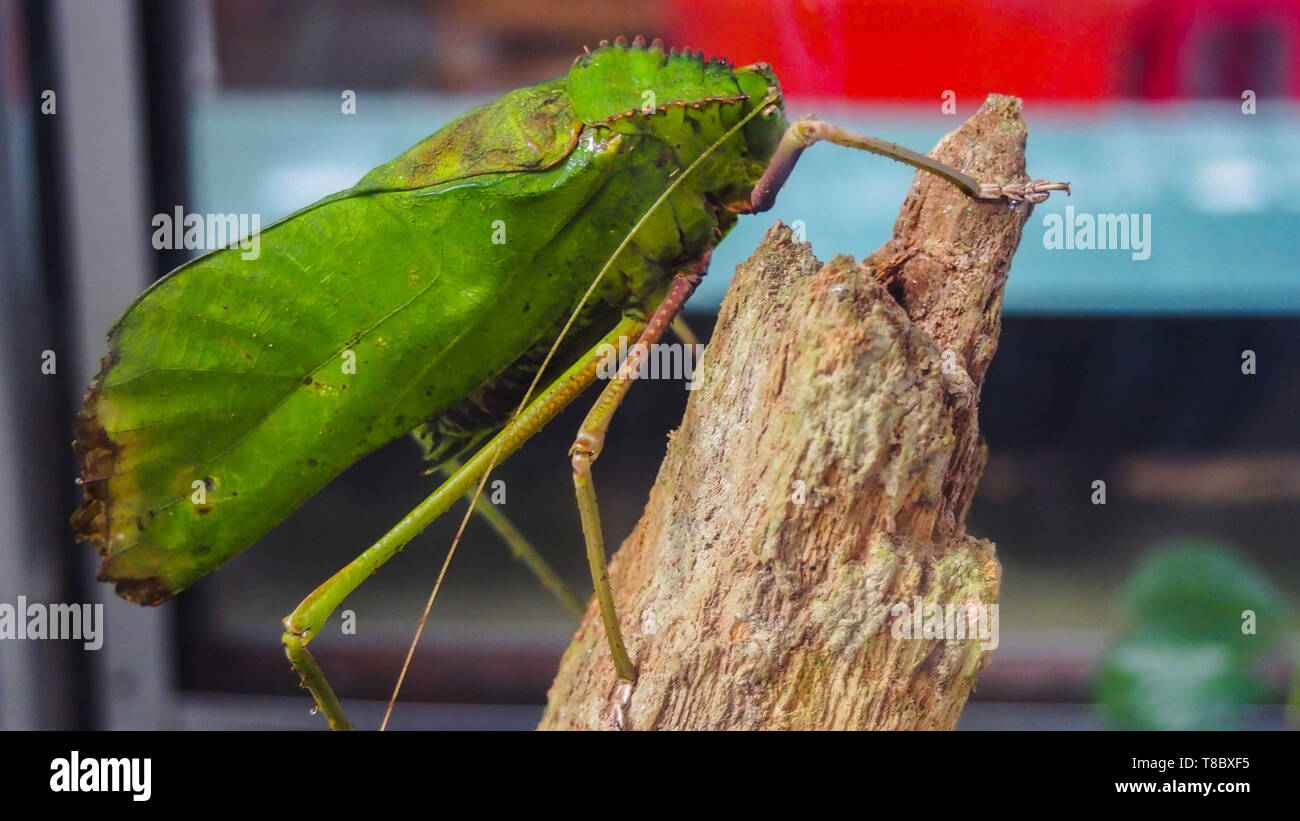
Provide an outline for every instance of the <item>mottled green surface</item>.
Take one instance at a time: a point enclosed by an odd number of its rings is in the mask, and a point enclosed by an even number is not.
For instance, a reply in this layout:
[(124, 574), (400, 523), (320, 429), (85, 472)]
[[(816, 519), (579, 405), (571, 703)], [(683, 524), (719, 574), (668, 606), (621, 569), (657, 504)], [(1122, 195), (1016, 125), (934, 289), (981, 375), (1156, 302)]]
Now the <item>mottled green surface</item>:
[[(416, 426), (437, 418), (464, 400), (489, 417), (500, 410), (475, 391), (510, 392), (504, 376), (523, 359), (538, 360), (597, 273), (670, 181), (764, 98), (775, 81), (766, 70), (748, 71), (658, 50), (614, 44), (577, 61), (568, 76), (510, 94), (455, 121), (346, 191), (327, 198), (262, 231), (258, 258), (244, 260), (238, 247), (209, 254), (174, 271), (133, 304), (109, 334), (109, 356), (78, 422), (78, 437), (88, 498), (73, 522), (105, 557), (100, 574), (128, 598), (152, 604), (172, 595), (241, 551), (358, 458)], [(715, 244), (737, 219), (726, 206), (745, 201), (784, 123), (784, 116), (760, 117), (725, 143), (645, 222), (600, 285), (577, 328), (604, 332), (627, 310), (642, 306), (676, 270)]]

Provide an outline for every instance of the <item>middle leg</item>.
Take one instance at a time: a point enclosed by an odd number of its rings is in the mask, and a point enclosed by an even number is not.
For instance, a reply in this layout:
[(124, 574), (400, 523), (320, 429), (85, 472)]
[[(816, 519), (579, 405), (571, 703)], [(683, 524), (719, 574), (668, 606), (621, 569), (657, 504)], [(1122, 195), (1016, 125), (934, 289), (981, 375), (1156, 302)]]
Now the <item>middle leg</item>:
[(600, 454), (610, 422), (653, 344), (661, 338), (701, 280), (707, 268), (711, 254), (707, 252), (699, 261), (674, 277), (666, 295), (649, 319), (645, 328), (613, 378), (603, 389), (581, 426), (570, 451), (577, 502), (579, 507), (589, 563), (602, 621), (618, 678), (626, 685), (635, 681), (636, 671), (628, 655), (621, 632), (607, 569), (604, 542), (591, 467)]

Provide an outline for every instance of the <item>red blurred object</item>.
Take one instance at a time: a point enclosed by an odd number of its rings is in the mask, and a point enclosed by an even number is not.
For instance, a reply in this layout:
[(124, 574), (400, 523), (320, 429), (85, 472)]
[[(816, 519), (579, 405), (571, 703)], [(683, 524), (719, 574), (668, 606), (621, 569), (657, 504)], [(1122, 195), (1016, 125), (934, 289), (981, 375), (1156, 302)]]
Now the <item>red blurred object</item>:
[(992, 90), (1028, 98), (1082, 101), (1116, 98), (1238, 97), (1247, 88), (1259, 95), (1300, 96), (1300, 5), (1294, 0), (1079, 0), (1070, 3), (1034, 0), (740, 0), (669, 0), (672, 42), (744, 63), (762, 60), (773, 63), (789, 96), (938, 101), (945, 90), (953, 90), (960, 100), (980, 100)]

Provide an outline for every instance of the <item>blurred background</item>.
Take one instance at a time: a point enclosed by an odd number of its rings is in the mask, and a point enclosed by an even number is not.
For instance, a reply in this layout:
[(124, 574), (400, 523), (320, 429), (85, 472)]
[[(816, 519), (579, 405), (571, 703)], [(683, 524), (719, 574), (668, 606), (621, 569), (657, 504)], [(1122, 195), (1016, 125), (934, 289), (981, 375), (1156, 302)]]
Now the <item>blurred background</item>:
[[(85, 653), (76, 642), (0, 641), (0, 728), (324, 728), (281, 653), (280, 618), (433, 489), (413, 443), (399, 440), (357, 465), (227, 568), (157, 610), (132, 607), (95, 582), (93, 550), (72, 543), (66, 519), (79, 498), (70, 446), (72, 415), (104, 349), (104, 333), (134, 296), (190, 253), (151, 248), (153, 213), (260, 213), (263, 225), (356, 180), (465, 110), (506, 90), (563, 74), (582, 47), (625, 33), (776, 68), (794, 115), (808, 113), (925, 151), (996, 91), (1024, 97), (1030, 174), (1073, 181), (1075, 194), (1037, 206), (1008, 282), (1002, 340), (982, 394), (981, 421), (992, 455), (967, 528), (995, 541), (1004, 567), (1000, 645), (960, 723), (963, 728), (1285, 727), (1300, 578), (1295, 539), (1300, 502), (1300, 153), (1300, 7), (1280, 0), (705, 0), (495, 0), (175, 0), (0, 0), (0, 271), (4, 356), (0, 358), (0, 601), (105, 601), (108, 624), (104, 649)], [(473, 521), (436, 606), (394, 719), (400, 727), (525, 728), (535, 725), (560, 654), (577, 624), (479, 521)], [(746, 218), (720, 248), (686, 318), (707, 333), (731, 273), (775, 219), (801, 223), (818, 256), (866, 255), (886, 240), (913, 174), (895, 163), (826, 146), (808, 153), (771, 214)], [(312, 646), (360, 726), (375, 726), (459, 516), (438, 523), (347, 601), (357, 632), (344, 635), (338, 613)], [(583, 408), (567, 413), (496, 474), (507, 483), (505, 510), (584, 597), (590, 593), (566, 454)], [(630, 393), (596, 473), (610, 543), (631, 531), (688, 394), (678, 382), (650, 382)], [(1150, 253), (1045, 248), (1045, 217), (1076, 212), (1150, 215)], [(1255, 636), (1238, 629), (1246, 609), (1259, 614)], [(41, 373), (45, 350), (57, 352), (57, 373)], [(344, 92), (355, 92), (356, 114), (341, 113)]]

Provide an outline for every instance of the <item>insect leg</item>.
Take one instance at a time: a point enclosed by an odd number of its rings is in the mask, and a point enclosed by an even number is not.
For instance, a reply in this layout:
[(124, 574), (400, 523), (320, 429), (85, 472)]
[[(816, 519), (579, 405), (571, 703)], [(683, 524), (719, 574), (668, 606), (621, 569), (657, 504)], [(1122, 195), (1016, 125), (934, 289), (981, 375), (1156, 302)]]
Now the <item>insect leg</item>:
[(645, 322), (635, 317), (625, 317), (615, 328), (533, 400), (526, 408), (440, 486), (379, 540), (310, 594), (284, 621), (286, 629), (282, 639), (286, 654), (334, 729), (347, 729), (351, 726), (318, 664), (307, 649), (307, 644), (324, 626), (327, 619), (349, 594), (457, 500), (473, 490), (484, 472), (516, 450), (555, 416), (595, 380), (598, 367), (609, 353), (607, 346), (617, 346), (620, 339), (642, 334)]
[(1042, 202), (1055, 190), (1069, 191), (1069, 184), (1039, 179), (1022, 186), (981, 182), (925, 155), (891, 142), (854, 133), (811, 117), (804, 117), (791, 124), (783, 136), (767, 168), (752, 192), (750, 206), (753, 212), (762, 212), (772, 207), (778, 192), (785, 182), (803, 151), (818, 141), (824, 141), (873, 153), (894, 159), (943, 178), (975, 200), (997, 200), (1004, 197), (1013, 201)]
[(701, 344), (700, 339), (691, 327), (686, 322), (683, 315), (679, 314), (672, 320), (671, 327), (676, 337), (683, 343), (690, 346), (697, 346)]
[(599, 455), (612, 417), (652, 344), (660, 339), (672, 320), (699, 283), (707, 268), (709, 257), (707, 253), (697, 264), (674, 277), (667, 294), (654, 312), (640, 337), (621, 365), (615, 377), (606, 385), (585, 419), (570, 450), (576, 495), (581, 517), (590, 568), (603, 623), (618, 677), (625, 682), (635, 681), (635, 670), (628, 656), (620, 630), (606, 565), (605, 549), (591, 467)]

